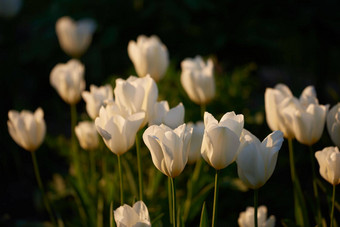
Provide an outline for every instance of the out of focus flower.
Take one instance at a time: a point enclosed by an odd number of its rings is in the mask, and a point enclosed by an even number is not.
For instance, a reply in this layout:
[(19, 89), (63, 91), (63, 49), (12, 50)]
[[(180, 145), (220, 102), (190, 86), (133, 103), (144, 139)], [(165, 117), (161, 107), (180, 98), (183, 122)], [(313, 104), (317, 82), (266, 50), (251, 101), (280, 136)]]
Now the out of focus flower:
[(169, 177), (173, 178), (179, 175), (183, 170), (186, 164), (188, 159), (189, 147), (191, 139), (193, 129), (187, 127), (184, 123), (180, 126), (173, 130), (165, 125), (161, 124), (160, 126), (156, 125), (151, 126), (146, 129), (143, 135), (144, 142), (150, 151), (152, 158), (152, 160), (157, 169)]
[(149, 215), (148, 210), (146, 206), (143, 201), (138, 201), (132, 207), (128, 205), (124, 204), (125, 205), (121, 206), (114, 211), (114, 218), (117, 225), (117, 227), (146, 227), (150, 226), (151, 227), (151, 224)]
[(184, 89), (192, 101), (198, 104), (206, 104), (214, 98), (215, 94), (215, 83), (213, 71), (213, 61), (209, 58), (206, 64), (199, 55), (193, 59), (187, 58), (181, 62), (182, 73), (181, 74), (181, 83)]
[(115, 101), (119, 108), (123, 110), (124, 109), (130, 113), (145, 112), (145, 118), (141, 126), (144, 127), (148, 121), (150, 113), (151, 113), (156, 102), (158, 97), (158, 89), (156, 84), (154, 80), (148, 75), (142, 78), (138, 78), (134, 76), (130, 76), (127, 80), (120, 79), (120, 78), (116, 80), (116, 86), (114, 90), (115, 97)]
[(184, 111), (185, 113), (184, 107), (182, 103), (180, 103), (175, 107), (170, 109), (167, 101), (163, 101), (159, 102), (156, 102), (154, 105), (153, 110), (150, 115), (149, 122), (149, 126), (153, 125), (157, 125), (164, 124), (173, 129), (184, 123)]
[(192, 127), (193, 129), (193, 131), (190, 146), (188, 160), (188, 164), (192, 164), (198, 161), (201, 157), (201, 148), (204, 132), (204, 123), (201, 121), (195, 123), (189, 122), (187, 125), (187, 127)]
[(93, 150), (97, 148), (99, 144), (99, 140), (98, 135), (94, 122), (88, 121), (81, 121), (83, 122), (79, 122), (77, 126), (75, 128), (75, 133), (77, 137), (81, 147), (85, 150)]
[(58, 93), (65, 102), (69, 104), (75, 104), (80, 101), (82, 91), (85, 89), (84, 70), (84, 65), (79, 62), (79, 61), (75, 59), (71, 59), (65, 64), (57, 64), (52, 70), (50, 74), (50, 82), (52, 86), (56, 89)]
[[(275, 225), (275, 216), (271, 215), (267, 220), (267, 207), (262, 205), (263, 206), (259, 206), (257, 214), (258, 220), (258, 227), (274, 227)], [(254, 219), (254, 207), (247, 207), (246, 211), (241, 212), (238, 219), (238, 223), (240, 227), (253, 227), (255, 226)]]
[(111, 105), (111, 104), (104, 107), (102, 106), (100, 110), (99, 115), (95, 120), (95, 124), (98, 132), (102, 137), (106, 145), (111, 151), (117, 155), (121, 155), (128, 151), (134, 144), (136, 134), (142, 123), (145, 117), (145, 112), (140, 112), (136, 113), (126, 116), (121, 115), (116, 105)]
[(240, 143), (240, 137), (244, 124), (244, 118), (242, 114), (237, 115), (233, 112), (229, 112), (225, 114), (219, 122), (209, 113), (205, 111), (204, 118), (204, 123), (205, 127), (201, 150), (201, 154), (205, 161), (211, 166), (217, 170), (223, 169), (233, 162), (235, 161)]
[(0, 0), (0, 17), (9, 18), (11, 18), (17, 15), (20, 10), (22, 6), (22, 0)]
[(33, 113), (26, 110), (21, 111), (20, 113), (14, 110), (10, 110), (8, 113), (9, 120), (7, 122), (9, 133), (14, 141), (20, 146), (26, 150), (33, 152), (40, 146), (44, 139), (46, 131), (46, 127), (44, 119), (44, 114), (43, 109), (39, 108)]
[(340, 147), (340, 103), (338, 103), (338, 104), (331, 108), (327, 116), (327, 126), (328, 132), (333, 142), (336, 146)]
[(241, 141), (236, 161), (238, 169), (238, 174), (241, 180), (250, 188), (255, 189), (259, 188), (265, 184), (272, 174), (276, 166), (279, 149), (281, 148), (283, 141), (283, 133), (280, 131), (275, 131), (266, 137), (262, 142), (256, 137), (248, 131), (244, 129), (242, 133), (240, 141)]
[(99, 114), (100, 107), (104, 105), (104, 101), (113, 99), (113, 93), (111, 85), (107, 84), (108, 85), (98, 87), (94, 85), (90, 85), (90, 92), (86, 91), (82, 91), (82, 96), (86, 103), (86, 108), (87, 112), (92, 119), (95, 119)]
[(340, 183), (340, 155), (339, 148), (337, 147), (327, 147), (322, 150), (315, 153), (315, 156), (319, 164), (320, 168), (320, 173), (323, 178), (333, 185), (336, 185)]
[(70, 17), (65, 16), (58, 19), (56, 23), (56, 31), (60, 45), (64, 52), (69, 55), (75, 58), (82, 56), (89, 46), (92, 40), (92, 36), (96, 28), (96, 24), (93, 20), (88, 18), (80, 20), (76, 22)]
[(128, 45), (128, 54), (130, 58), (134, 65), (136, 71), (139, 77), (144, 77), (148, 74), (157, 82), (161, 80), (165, 73), (169, 63), (168, 51), (166, 47), (160, 40), (157, 36), (154, 35), (148, 38), (144, 35), (139, 35), (136, 42), (131, 40)]

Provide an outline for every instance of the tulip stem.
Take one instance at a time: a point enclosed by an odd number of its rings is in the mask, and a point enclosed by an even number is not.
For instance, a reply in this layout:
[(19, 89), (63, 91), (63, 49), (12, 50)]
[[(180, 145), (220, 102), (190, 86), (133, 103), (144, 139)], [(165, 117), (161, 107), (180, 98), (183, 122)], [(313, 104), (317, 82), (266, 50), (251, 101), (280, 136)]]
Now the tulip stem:
[(257, 216), (258, 210), (258, 189), (255, 189), (254, 192), (254, 221), (255, 225), (253, 226), (258, 227), (258, 214)]
[(42, 182), (38, 165), (37, 159), (36, 158), (35, 151), (31, 152), (30, 151), (32, 158), (33, 164), (35, 176), (39, 187), (42, 194), (43, 199), (45, 207), (47, 211), (54, 226), (56, 226), (56, 221), (52, 212), (52, 210), (50, 204), (46, 195), (45, 192)]
[(172, 220), (173, 227), (176, 227), (176, 222), (177, 224), (176, 219), (176, 191), (175, 178), (169, 178), (171, 179), (172, 193), (172, 201), (173, 199), (172, 205), (173, 213), (172, 211), (173, 216), (172, 214), (173, 218), (173, 222)]
[(331, 217), (330, 223), (330, 227), (333, 227), (334, 211), (335, 201), (335, 191), (336, 185), (333, 185), (332, 201), (331, 215), (330, 219)]
[(217, 203), (219, 188), (219, 178), (220, 170), (216, 170), (215, 179), (215, 187), (214, 192), (213, 209), (212, 226), (213, 227), (217, 226), (216, 225), (217, 208)]
[(142, 134), (138, 133), (137, 132), (136, 139), (136, 148), (137, 158), (138, 170), (138, 174), (139, 190), (139, 200), (143, 201), (143, 188), (142, 171), (141, 163), (140, 144), (140, 140), (139, 136)]
[(204, 118), (204, 114), (206, 110), (206, 105), (205, 104), (201, 104), (200, 106), (201, 110), (201, 117)]
[(172, 224), (172, 182), (170, 177), (168, 177), (168, 198), (169, 208), (169, 212), (170, 224)]
[(120, 197), (121, 207), (124, 203), (123, 188), (122, 172), (121, 162), (120, 157), (120, 155), (117, 155), (118, 159), (118, 167), (119, 171), (120, 185)]
[(310, 155), (312, 168), (313, 186), (314, 194), (316, 202), (317, 218), (317, 224), (318, 226), (322, 226), (322, 219), (320, 206), (320, 202), (318, 194), (317, 181), (316, 175), (315, 172), (315, 168), (314, 153), (312, 147), (313, 146), (309, 146), (310, 151)]

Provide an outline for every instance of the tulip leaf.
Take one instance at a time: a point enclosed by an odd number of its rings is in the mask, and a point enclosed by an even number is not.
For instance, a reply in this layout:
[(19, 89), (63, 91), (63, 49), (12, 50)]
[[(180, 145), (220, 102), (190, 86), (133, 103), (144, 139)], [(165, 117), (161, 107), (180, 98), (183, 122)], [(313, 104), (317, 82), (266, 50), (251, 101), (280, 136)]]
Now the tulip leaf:
[(296, 225), (294, 221), (290, 219), (282, 219), (281, 222), (282, 226), (287, 227), (298, 227), (298, 225)]
[(209, 223), (207, 211), (205, 206), (205, 202), (204, 201), (202, 208), (200, 220), (200, 227), (208, 227), (209, 225)]
[(151, 222), (151, 225), (154, 226), (157, 222), (161, 220), (161, 219), (164, 215), (164, 213), (160, 213), (159, 215), (154, 218)]

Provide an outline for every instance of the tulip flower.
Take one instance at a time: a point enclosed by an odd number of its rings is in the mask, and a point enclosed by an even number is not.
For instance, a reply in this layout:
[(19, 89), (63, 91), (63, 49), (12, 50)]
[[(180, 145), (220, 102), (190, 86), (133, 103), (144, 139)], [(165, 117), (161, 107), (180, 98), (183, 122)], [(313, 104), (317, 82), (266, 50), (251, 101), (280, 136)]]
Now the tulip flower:
[(40, 146), (44, 139), (46, 131), (46, 127), (44, 119), (44, 114), (43, 109), (39, 108), (33, 113), (26, 110), (21, 111), (20, 113), (14, 110), (10, 110), (8, 113), (9, 120), (7, 122), (9, 133), (14, 141), (23, 148), (28, 151), (33, 152)]
[(92, 85), (90, 87), (90, 92), (86, 91), (82, 91), (82, 96), (86, 103), (86, 109), (89, 116), (93, 119), (95, 119), (99, 114), (100, 107), (104, 105), (104, 101), (113, 99), (113, 93), (111, 85), (107, 84), (107, 85), (99, 87)]
[(50, 74), (50, 82), (52, 86), (56, 89), (58, 93), (64, 101), (71, 105), (75, 104), (80, 100), (82, 91), (85, 89), (84, 70), (84, 65), (77, 60), (72, 59), (65, 64), (57, 64), (52, 70)]
[(150, 226), (151, 227), (151, 224), (149, 215), (148, 210), (146, 206), (143, 201), (138, 201), (132, 207), (128, 205), (124, 204), (125, 205), (121, 206), (114, 211), (114, 218), (117, 225), (117, 227), (134, 227), (141, 226), (146, 227)]
[(149, 38), (143, 35), (139, 35), (136, 42), (131, 40), (128, 45), (128, 53), (129, 57), (133, 63), (136, 71), (139, 77), (144, 77), (148, 74), (157, 82), (161, 80), (163, 77), (169, 64), (169, 60), (168, 51), (166, 47), (160, 40), (157, 36), (154, 35)]
[(187, 58), (181, 62), (182, 73), (181, 74), (181, 83), (184, 89), (192, 101), (200, 105), (205, 104), (212, 100), (215, 95), (215, 84), (213, 70), (213, 61), (209, 58), (206, 64), (199, 55), (193, 59)]
[[(275, 225), (275, 216), (271, 215), (267, 220), (267, 207), (262, 205), (262, 206), (259, 207), (257, 215), (258, 219), (258, 226), (261, 227), (274, 227)], [(238, 219), (238, 225), (241, 227), (253, 227), (255, 226), (254, 221), (254, 207), (247, 207), (246, 211), (241, 212)]]
[(236, 162), (238, 169), (238, 174), (241, 180), (250, 188), (255, 189), (259, 188), (265, 184), (272, 174), (275, 168), (277, 160), (279, 149), (281, 148), (283, 141), (283, 133), (280, 131), (275, 131), (266, 137), (261, 144), (260, 140), (248, 131), (244, 129), (242, 133), (240, 141), (241, 141)]
[(79, 122), (77, 126), (75, 128), (75, 133), (79, 141), (81, 147), (85, 150), (93, 150), (97, 148), (99, 144), (98, 134), (94, 123), (89, 121), (81, 121), (83, 122)]
[(12, 18), (17, 15), (20, 10), (22, 6), (22, 0), (0, 0), (0, 17), (8, 18)]
[(185, 113), (184, 107), (182, 103), (180, 103), (175, 107), (170, 109), (167, 101), (162, 101), (154, 104), (153, 110), (150, 115), (149, 122), (149, 126), (153, 125), (157, 125), (164, 124), (173, 129), (184, 123), (184, 111)]
[(331, 108), (327, 116), (327, 126), (328, 132), (333, 142), (336, 146), (340, 147), (340, 103), (338, 103), (338, 104)]
[(195, 123), (189, 122), (187, 125), (187, 127), (192, 127), (193, 129), (193, 131), (190, 146), (188, 160), (188, 164), (192, 164), (198, 161), (201, 157), (201, 148), (204, 132), (204, 123), (201, 121)]
[(56, 23), (56, 31), (59, 43), (64, 52), (72, 57), (77, 58), (81, 57), (88, 48), (92, 40), (92, 36), (96, 28), (96, 24), (93, 20), (88, 18), (80, 20), (76, 22), (70, 17), (65, 16), (58, 19)]

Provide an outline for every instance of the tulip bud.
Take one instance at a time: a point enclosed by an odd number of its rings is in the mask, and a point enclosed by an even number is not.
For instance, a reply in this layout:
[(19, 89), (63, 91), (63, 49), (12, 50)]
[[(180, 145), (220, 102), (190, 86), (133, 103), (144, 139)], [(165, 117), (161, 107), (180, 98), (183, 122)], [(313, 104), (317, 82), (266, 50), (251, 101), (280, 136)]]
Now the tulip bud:
[(33, 152), (40, 146), (44, 139), (46, 131), (46, 127), (44, 119), (44, 114), (43, 109), (39, 108), (33, 113), (26, 110), (21, 111), (20, 113), (14, 110), (10, 110), (8, 113), (9, 120), (7, 122), (9, 133), (14, 141), (20, 146), (26, 150)]
[(22, 0), (0, 0), (0, 17), (8, 18), (12, 18), (17, 15), (20, 10), (22, 6)]
[(153, 35), (149, 38), (143, 35), (139, 35), (136, 42), (131, 40), (128, 45), (128, 53), (129, 57), (133, 63), (136, 71), (139, 77), (144, 77), (148, 74), (157, 82), (161, 80), (165, 73), (169, 63), (168, 51), (166, 47), (160, 40), (158, 37)]
[(117, 225), (117, 227), (130, 227), (141, 226), (146, 227), (150, 226), (151, 227), (151, 224), (149, 215), (148, 210), (146, 206), (143, 201), (137, 201), (133, 206), (133, 207), (130, 206), (125, 204), (121, 206), (114, 211), (114, 218)]
[(278, 156), (278, 152), (282, 145), (283, 141), (283, 133), (280, 131), (275, 131), (266, 137), (261, 143), (257, 137), (256, 137), (247, 130), (243, 130), (240, 141), (241, 141), (236, 162), (238, 169), (238, 175), (241, 180), (250, 188), (255, 189), (259, 188), (265, 184), (272, 174), (275, 168)]
[(83, 122), (79, 122), (77, 126), (75, 128), (75, 133), (77, 137), (81, 147), (85, 150), (93, 150), (97, 148), (99, 144), (98, 134), (94, 123), (89, 121), (81, 121)]
[(197, 56), (193, 59), (187, 58), (181, 62), (182, 73), (181, 74), (181, 83), (184, 89), (192, 101), (198, 104), (206, 104), (214, 98), (215, 94), (215, 84), (213, 70), (213, 61), (209, 58), (206, 65), (200, 56)]
[(326, 180), (333, 185), (336, 185), (340, 183), (340, 155), (339, 148), (337, 147), (327, 147), (322, 150), (315, 153), (315, 156), (319, 164), (320, 168), (320, 175)]
[(80, 20), (76, 22), (70, 17), (65, 16), (61, 18), (56, 22), (56, 31), (60, 45), (64, 52), (72, 57), (77, 58), (81, 57), (88, 48), (92, 40), (92, 36), (96, 28), (96, 24), (93, 20), (88, 18)]
[[(268, 220), (267, 217), (267, 207), (262, 205), (258, 207), (258, 211), (257, 215), (258, 219), (258, 227), (274, 227), (275, 225), (275, 216), (271, 215)], [(238, 223), (240, 227), (253, 227), (255, 226), (254, 221), (254, 207), (247, 207), (246, 211), (241, 212), (238, 219)]]
[(180, 103), (175, 107), (170, 109), (167, 101), (162, 101), (154, 104), (153, 110), (150, 115), (149, 122), (149, 126), (153, 125), (157, 125), (164, 124), (173, 129), (184, 123), (184, 111), (185, 113), (184, 107), (182, 103)]
[(327, 126), (328, 132), (333, 142), (336, 146), (340, 147), (340, 103), (338, 103), (338, 104), (333, 107), (332, 107), (327, 116)]
[(193, 129), (193, 131), (190, 145), (189, 152), (188, 160), (188, 164), (192, 164), (198, 161), (201, 157), (201, 148), (204, 132), (204, 123), (201, 121), (200, 121), (195, 124), (191, 122), (190, 121), (187, 125), (187, 127), (192, 127)]
[(225, 168), (233, 162), (235, 161), (238, 148), (240, 143), (239, 139), (244, 125), (244, 118), (242, 114), (237, 115), (233, 112), (229, 112), (225, 114), (219, 122), (209, 113), (205, 111), (204, 118), (204, 123), (205, 127), (201, 150), (201, 154), (205, 161), (211, 166), (217, 170)]
[(161, 124), (160, 126), (156, 125), (151, 126), (146, 129), (143, 135), (144, 142), (150, 151), (152, 158), (152, 160), (157, 169), (169, 177), (173, 178), (179, 175), (183, 170), (187, 162), (188, 158), (189, 147), (191, 139), (193, 129), (186, 127), (185, 123), (173, 130), (165, 125)]
[(111, 85), (107, 85), (99, 87), (95, 86), (96, 85), (91, 85), (90, 88), (90, 92), (86, 91), (82, 91), (82, 96), (86, 103), (86, 109), (89, 116), (93, 119), (97, 117), (99, 113), (100, 107), (104, 105), (104, 101), (113, 99), (113, 93)]
[(57, 64), (52, 70), (50, 74), (50, 82), (52, 86), (56, 89), (58, 93), (65, 102), (69, 104), (76, 104), (80, 100), (82, 91), (85, 89), (84, 70), (84, 65), (77, 60), (71, 59), (65, 64)]

